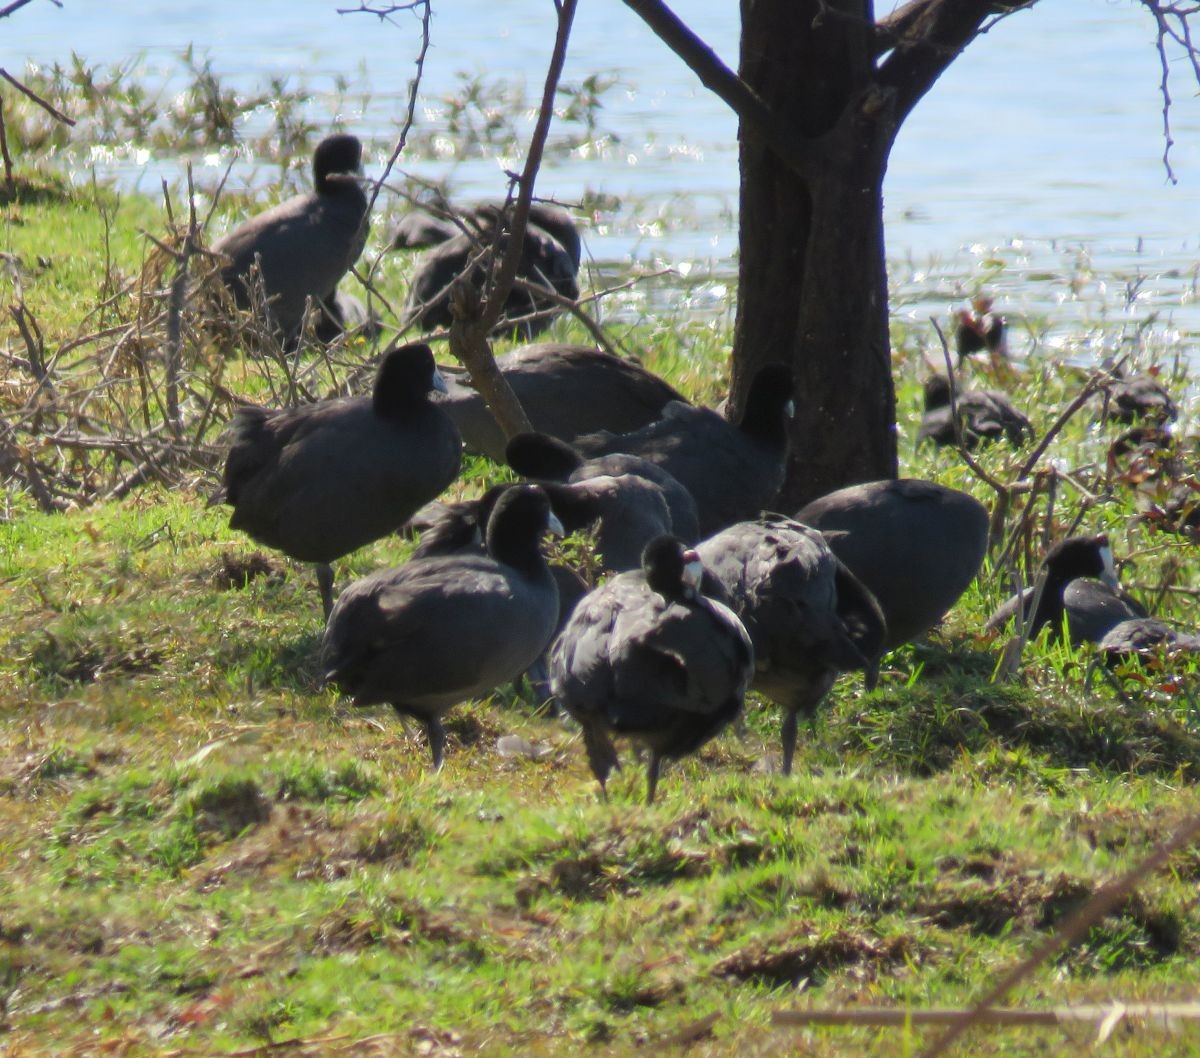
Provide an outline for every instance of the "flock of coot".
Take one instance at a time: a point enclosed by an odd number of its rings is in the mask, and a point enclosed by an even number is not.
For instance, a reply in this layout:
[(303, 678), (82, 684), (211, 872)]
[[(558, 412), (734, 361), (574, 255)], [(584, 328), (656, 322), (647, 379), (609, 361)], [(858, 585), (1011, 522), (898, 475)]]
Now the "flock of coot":
[[(771, 512), (784, 476), (794, 386), (789, 367), (774, 363), (759, 370), (738, 422), (692, 404), (642, 366), (581, 345), (530, 345), (499, 361), (536, 432), (507, 439), (460, 370), (438, 368), (428, 345), (417, 342), (387, 351), (369, 396), (328, 400), (283, 411), (244, 406), (234, 417), (220, 498), (233, 507), (231, 526), (295, 559), (316, 564), (326, 622), (321, 656), (324, 677), (362, 705), (386, 703), (423, 724), (435, 767), (442, 764), (446, 710), (526, 674), (580, 724), (590, 767), (602, 787), (617, 759), (613, 737), (627, 737), (648, 750), (648, 798), (653, 799), (661, 761), (691, 753), (740, 715), (747, 689), (756, 689), (782, 707), (782, 771), (791, 770), (799, 718), (810, 718), (840, 672), (862, 669), (872, 681), (883, 653), (928, 631), (954, 604), (980, 569), (988, 539), (988, 512), (967, 494), (922, 480), (881, 481), (843, 488), (788, 516)], [(364, 248), (368, 204), (357, 177), (362, 148), (352, 135), (322, 140), (314, 157), (314, 190), (257, 215), (214, 244), (229, 259), (221, 274), (241, 305), (261, 304), (284, 340), (295, 341), (310, 315), (328, 332), (364, 316), (337, 287)], [(1020, 614), (1079, 638), (1098, 639), (1117, 626), (1133, 652), (1172, 633), (1147, 619), (1116, 587), (1106, 539), (1080, 537), (1052, 549), (1040, 584), (996, 613), (996, 628)], [(460, 273), (482, 282), (482, 245), (504, 246), (504, 212), (485, 205), (456, 220), (412, 213), (392, 238), (393, 245), (429, 247), (410, 289), (406, 313), (426, 329), (446, 324), (448, 286)], [(517, 291), (507, 308), (532, 336), (550, 303), (536, 289), (575, 298), (581, 242), (566, 212), (544, 205), (531, 214)], [(1033, 427), (1000, 393), (958, 393), (958, 424), (949, 415), (948, 386), (934, 380), (921, 437), (969, 446), (1001, 436), (1020, 445)], [(353, 582), (334, 601), (331, 562), (374, 540), (414, 526), (421, 537), (410, 561)], [(477, 500), (446, 504), (436, 500), (458, 477), (463, 445), (511, 466), (527, 483), (497, 486)], [(590, 528), (603, 581), (591, 590), (576, 570), (546, 562), (543, 535)], [(1003, 322), (990, 316), (959, 326), (959, 354), (1003, 347)]]

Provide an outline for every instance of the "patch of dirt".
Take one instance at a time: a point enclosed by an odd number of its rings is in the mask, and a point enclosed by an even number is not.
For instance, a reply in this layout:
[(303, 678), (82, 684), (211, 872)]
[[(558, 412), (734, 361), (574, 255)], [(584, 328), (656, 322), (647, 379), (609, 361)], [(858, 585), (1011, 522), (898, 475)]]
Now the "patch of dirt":
[(931, 893), (917, 901), (912, 910), (937, 926), (950, 930), (964, 926), (973, 932), (994, 937), (1012, 927), (1039, 930), (1053, 926), (1092, 895), (1092, 885), (1063, 873), (1047, 874), (1042, 871), (1023, 871), (1001, 855), (979, 854), (960, 860), (951, 856), (941, 863), (943, 875)]
[(871, 980), (899, 964), (918, 960), (920, 956), (913, 941), (905, 937), (881, 938), (865, 931), (842, 929), (829, 933), (819, 933), (801, 928), (779, 938), (753, 942), (745, 948), (722, 959), (712, 970), (715, 975), (745, 981), (754, 981), (774, 986), (796, 986), (807, 980), (819, 984), (836, 972), (846, 972), (861, 980)]
[(1048, 875), (1044, 872), (1024, 871), (1004, 859), (982, 855), (960, 860), (951, 857), (941, 863), (944, 874), (932, 893), (918, 900), (912, 910), (937, 926), (948, 929), (965, 927), (978, 935), (996, 936), (1009, 929), (1046, 929), (1092, 896), (1092, 886), (1065, 874)]
[(271, 817), (272, 805), (252, 779), (223, 783), (199, 793), (192, 802), (197, 814), (199, 829), (216, 831), (228, 837), (232, 837), (251, 827), (265, 822)]
[(220, 564), (211, 577), (211, 584), (222, 590), (243, 590), (254, 580), (260, 577), (267, 577), (269, 583), (281, 583), (284, 578), (284, 572), (282, 567), (272, 562), (264, 553), (257, 551), (247, 556), (237, 555), (231, 551), (224, 551), (221, 557)]
[(716, 817), (707, 808), (684, 814), (664, 832), (666, 836), (680, 842), (696, 842), (712, 854), (716, 865), (727, 867), (742, 867), (759, 863), (767, 856), (769, 851), (761, 838), (748, 829), (735, 817), (725, 818)]
[(701, 877), (726, 867), (739, 867), (758, 863), (770, 854), (762, 839), (731, 820), (714, 819), (706, 809), (686, 814), (665, 831), (650, 831), (643, 828), (617, 829), (595, 834), (582, 849), (576, 844), (546, 849), (543, 854), (548, 863), (545, 869), (521, 879), (515, 893), (519, 906), (528, 907), (540, 893), (552, 892), (577, 900), (600, 900), (614, 894), (634, 895), (648, 886), (667, 885), (678, 879)]
[(1090, 811), (1081, 811), (1073, 814), (1069, 821), (1070, 827), (1094, 849), (1103, 849), (1110, 852), (1118, 852), (1129, 849), (1143, 849), (1148, 852), (1168, 829), (1163, 826), (1162, 820), (1146, 813), (1124, 808), (1096, 808)]
[(69, 751), (53, 750), (27, 753), (20, 758), (0, 764), (0, 794), (5, 796), (31, 798), (38, 796), (48, 785), (59, 784), (72, 778), (87, 779), (96, 776), (96, 769), (90, 761)]
[(387, 817), (357, 819), (350, 825), (333, 824), (324, 812), (302, 804), (289, 803), (276, 807), (264, 824), (240, 839), (233, 848), (224, 845), (216, 861), (195, 869), (198, 888), (206, 892), (219, 887), (232, 875), (273, 871), (289, 875), (295, 879), (331, 881), (346, 877), (358, 864), (387, 862), (402, 867), (427, 840), (427, 832), (417, 827), (406, 827)]
[(395, 903), (382, 909), (377, 906), (369, 908), (356, 902), (341, 907), (324, 918), (314, 931), (312, 947), (324, 954), (361, 951), (382, 944), (391, 949), (403, 948), (417, 938), (470, 952), (479, 947), (480, 939), (449, 913), (432, 913), (424, 908), (406, 903)]
[(635, 895), (647, 884), (665, 884), (673, 879), (697, 877), (711, 872), (714, 860), (714, 852), (672, 847), (641, 855), (621, 843), (611, 843), (604, 847), (556, 860), (546, 871), (522, 880), (517, 887), (516, 898), (520, 906), (527, 907), (540, 892), (554, 892), (575, 900), (599, 900), (615, 894)]
[(489, 750), (505, 732), (505, 728), (500, 724), (498, 715), (489, 710), (476, 708), (454, 710), (444, 718), (443, 723), (447, 736), (464, 749), (471, 749), (485, 744)]
[[(312, 950), (314, 954), (329, 955), (364, 951), (381, 943), (386, 938), (386, 931), (382, 930), (378, 922), (354, 914), (344, 909), (339, 909), (326, 917), (318, 926), (313, 935)], [(390, 939), (392, 947), (401, 947), (411, 934), (393, 933)]]
[[(950, 857), (940, 863), (944, 876), (932, 893), (918, 901), (912, 911), (944, 929), (965, 928), (977, 934), (993, 936), (1012, 930), (1049, 930), (1092, 897), (1095, 889), (1092, 883), (1066, 874), (1023, 870), (1002, 856), (978, 855), (961, 860)], [(1118, 966), (1132, 961), (1144, 966), (1179, 953), (1184, 944), (1184, 930), (1178, 914), (1152, 905), (1141, 893), (1134, 893), (1115, 911), (1093, 927), (1082, 948), (1085, 963), (1089, 952), (1108, 952), (1097, 965)], [(1068, 961), (1082, 957), (1069, 954)]]
[(25, 923), (10, 923), (0, 918), (0, 942), (7, 944), (21, 944), (33, 933), (32, 927)]
[(30, 654), (30, 660), (34, 667), (45, 676), (53, 676), (72, 683), (90, 683), (111, 675), (121, 677), (155, 671), (162, 666), (166, 655), (160, 650), (143, 644), (121, 645), (86, 642), (82, 643), (63, 643), (51, 633), (46, 633)]

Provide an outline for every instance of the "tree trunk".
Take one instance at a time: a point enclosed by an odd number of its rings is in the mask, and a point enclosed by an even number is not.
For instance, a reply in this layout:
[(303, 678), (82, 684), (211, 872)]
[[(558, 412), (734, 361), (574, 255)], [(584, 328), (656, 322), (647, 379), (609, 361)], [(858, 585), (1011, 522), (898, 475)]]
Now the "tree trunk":
[(740, 131), (740, 229), (739, 296), (733, 358), (733, 409), (740, 410), (750, 381), (762, 364), (779, 361), (793, 365), (797, 412), (790, 429), (792, 454), (778, 507), (786, 512), (843, 485), (897, 476), (895, 401), (891, 372), (881, 187), (897, 124), (892, 91), (877, 83), (871, 0), (742, 0), (741, 78), (804, 140), (812, 161), (798, 168), (783, 162), (745, 122)]

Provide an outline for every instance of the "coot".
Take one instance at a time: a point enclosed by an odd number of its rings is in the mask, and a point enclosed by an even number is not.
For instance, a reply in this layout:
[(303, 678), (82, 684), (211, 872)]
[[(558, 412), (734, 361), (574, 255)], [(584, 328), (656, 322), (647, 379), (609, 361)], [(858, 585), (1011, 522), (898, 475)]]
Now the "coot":
[(457, 478), (461, 459), (461, 441), (452, 420), (428, 398), (430, 391), (443, 385), (427, 344), (400, 347), (386, 354), (377, 375), (372, 396), (327, 400), (289, 410), (248, 407), (238, 410), (232, 425), (232, 443), (226, 463), (221, 498), (234, 507), (230, 525), (300, 561), (316, 563), (325, 616), (332, 605), (332, 561), (399, 528), (422, 505), (435, 497)]
[(812, 717), (839, 673), (854, 669), (871, 669), (877, 663), (885, 636), (884, 620), (877, 602), (835, 556), (818, 530), (781, 516), (767, 516), (757, 520), (735, 524), (696, 546), (707, 573), (718, 580), (728, 603), (742, 621), (753, 642), (755, 658), (754, 688), (769, 696), (785, 710), (782, 732), (782, 772), (790, 774), (796, 741), (798, 716)]
[(296, 337), (309, 299), (316, 305), (331, 303), (336, 287), (361, 254), (368, 231), (367, 216), (368, 200), (358, 178), (363, 146), (354, 135), (338, 134), (324, 138), (315, 150), (313, 162), (314, 191), (297, 195), (245, 222), (212, 245), (214, 250), (231, 259), (220, 273), (242, 309), (251, 306), (251, 292), (258, 282), (267, 301), (270, 319), (288, 340)]
[(379, 571), (350, 585), (340, 595), (327, 624), (322, 647), (322, 665), (326, 680), (354, 698), (357, 705), (391, 704), (400, 714), (417, 718), (425, 727), (435, 768), (441, 768), (445, 736), (440, 718), (456, 703), (488, 693), (524, 672), (541, 654), (553, 634), (558, 614), (558, 591), (540, 549), (540, 537), (549, 528), (558, 529), (543, 490), (525, 484), (506, 490), (497, 500), (486, 530), (486, 554), (464, 554), (413, 560), (398, 568)]
[(611, 736), (626, 735), (649, 748), (647, 803), (654, 801), (661, 761), (693, 753), (739, 715), (753, 671), (753, 648), (743, 625), (727, 607), (698, 593), (702, 570), (697, 555), (676, 538), (664, 536), (649, 544), (643, 556), (642, 570), (615, 576), (582, 600), (554, 646), (551, 658), (551, 687), (558, 700), (581, 725), (590, 767), (604, 791), (610, 770), (618, 762)]
[(989, 517), (983, 505), (966, 493), (915, 478), (864, 483), (837, 490), (806, 505), (795, 516), (797, 521), (821, 530), (834, 553), (877, 599), (886, 621), (885, 650), (915, 639), (936, 624), (957, 601), (975, 577), (986, 553)]
[(701, 536), (708, 536), (736, 522), (753, 518), (772, 504), (783, 482), (788, 448), (787, 426), (793, 410), (791, 368), (782, 364), (770, 364), (760, 369), (752, 382), (741, 420), (736, 426), (711, 410), (673, 402), (665, 407), (660, 420), (632, 433), (618, 434), (602, 432), (577, 438), (574, 444), (588, 458), (617, 453), (635, 455), (661, 466), (682, 484), (696, 501)]

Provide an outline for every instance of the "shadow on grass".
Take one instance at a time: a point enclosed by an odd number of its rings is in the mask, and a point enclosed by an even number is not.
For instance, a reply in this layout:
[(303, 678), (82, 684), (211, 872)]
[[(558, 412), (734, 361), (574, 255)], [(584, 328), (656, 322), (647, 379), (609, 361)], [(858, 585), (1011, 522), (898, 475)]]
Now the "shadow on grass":
[(0, 180), (0, 205), (23, 205), (58, 204), (71, 202), (77, 193), (69, 184), (54, 176), (41, 176), (34, 178), (16, 175), (11, 186), (5, 180)]
[(829, 719), (828, 737), (842, 748), (869, 754), (873, 763), (887, 763), (922, 777), (951, 768), (964, 754), (975, 755), (994, 750), (1022, 750), (1039, 754), (1053, 766), (1070, 768), (1093, 767), (1128, 773), (1195, 776), (1200, 773), (1200, 736), (1179, 724), (1173, 715), (1151, 704), (1137, 709), (1061, 686), (1053, 689), (990, 682), (993, 659), (977, 652), (957, 654), (939, 648), (923, 647), (912, 655), (923, 665), (913, 686), (885, 689), (857, 702), (853, 715), (843, 708)]
[(322, 633), (314, 630), (282, 642), (275, 642), (268, 639), (249, 639), (230, 642), (222, 650), (217, 663), (232, 684), (241, 683), (260, 689), (284, 690), (307, 694), (319, 693), (323, 688), (320, 660)]

